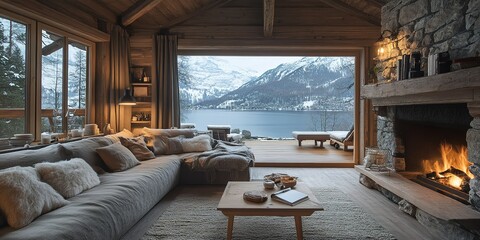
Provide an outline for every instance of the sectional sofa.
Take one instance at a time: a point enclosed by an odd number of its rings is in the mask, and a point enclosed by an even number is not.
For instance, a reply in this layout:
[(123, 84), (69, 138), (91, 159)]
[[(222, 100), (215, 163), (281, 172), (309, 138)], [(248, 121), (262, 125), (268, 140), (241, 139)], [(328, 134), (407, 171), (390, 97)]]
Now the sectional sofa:
[[(229, 180), (250, 180), (249, 167), (253, 165), (253, 161), (236, 164), (237, 168), (227, 167), (205, 171), (196, 171), (182, 163), (185, 159), (196, 160), (195, 156), (203, 153), (195, 152), (155, 156), (154, 159), (146, 160), (127, 170), (116, 172), (109, 172), (102, 159), (97, 153), (96, 149), (118, 143), (118, 138), (114, 137), (96, 137), (60, 144), (54, 144), (37, 150), (26, 150), (0, 154), (0, 172), (15, 166), (32, 166), (41, 162), (57, 162), (68, 159), (79, 158), (84, 159), (98, 174), (100, 184), (73, 197), (66, 199), (68, 203), (62, 207), (41, 215), (28, 225), (19, 229), (15, 229), (7, 225), (4, 217), (0, 211), (0, 239), (119, 239), (158, 203), (166, 194), (180, 183), (180, 177), (184, 171), (182, 178), (185, 184), (196, 183), (224, 183)], [(216, 173), (215, 177), (224, 178), (212, 180), (211, 173)], [(173, 137), (170, 131), (169, 137)]]

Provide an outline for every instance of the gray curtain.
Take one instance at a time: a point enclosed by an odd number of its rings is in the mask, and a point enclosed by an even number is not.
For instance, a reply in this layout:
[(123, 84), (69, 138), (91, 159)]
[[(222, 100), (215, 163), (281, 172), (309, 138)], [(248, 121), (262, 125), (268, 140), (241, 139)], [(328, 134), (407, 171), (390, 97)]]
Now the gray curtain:
[(108, 108), (106, 121), (111, 124), (111, 128), (118, 132), (125, 128), (123, 118), (125, 116), (121, 116), (120, 110), (121, 106), (118, 105), (120, 99), (124, 92), (125, 88), (130, 87), (130, 65), (129, 58), (130, 60), (129, 48), (130, 50), (129, 41), (129, 35), (125, 29), (117, 25), (115, 25), (112, 30), (110, 36), (110, 73), (109, 75), (106, 93), (107, 93)]
[(177, 35), (166, 35), (160, 34), (155, 36), (155, 63), (157, 68), (158, 86), (156, 90), (157, 101), (155, 105), (157, 106), (156, 117), (158, 128), (163, 128), (180, 127), (180, 112), (179, 95), (178, 72), (177, 54), (178, 40)]

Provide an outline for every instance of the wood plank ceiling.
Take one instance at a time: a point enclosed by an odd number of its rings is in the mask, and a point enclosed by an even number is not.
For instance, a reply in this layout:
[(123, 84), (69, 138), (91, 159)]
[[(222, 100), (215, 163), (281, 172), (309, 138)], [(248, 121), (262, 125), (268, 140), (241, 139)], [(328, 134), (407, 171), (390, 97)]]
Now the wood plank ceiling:
[(79, 1), (57, 0), (37, 0), (51, 7), (93, 24), (92, 19), (102, 19), (108, 22), (120, 22), (132, 32), (133, 42), (138, 41), (144, 43), (152, 40), (151, 35), (161, 30), (179, 34), (179, 49), (184, 50), (201, 50), (224, 49), (237, 50), (275, 48), (288, 47), (292, 48), (345, 47), (354, 47), (371, 46), (380, 35), (380, 19), (381, 7), (388, 0), (83, 0)]

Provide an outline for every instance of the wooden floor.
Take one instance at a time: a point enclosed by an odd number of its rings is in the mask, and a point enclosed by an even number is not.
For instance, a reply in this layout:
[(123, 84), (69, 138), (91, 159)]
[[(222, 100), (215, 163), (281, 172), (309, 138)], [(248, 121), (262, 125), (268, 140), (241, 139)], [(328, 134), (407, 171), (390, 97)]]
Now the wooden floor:
[[(431, 232), (420, 224), (413, 218), (399, 210), (397, 205), (391, 202), (378, 191), (366, 188), (358, 182), (359, 177), (359, 173), (351, 168), (278, 168), (254, 167), (251, 171), (251, 179), (262, 179), (264, 175), (278, 172), (298, 176), (300, 180), (304, 182), (311, 187), (335, 187), (347, 194), (352, 200), (362, 207), (380, 224), (397, 238), (401, 240), (422, 239), (445, 239), (436, 233)], [(176, 188), (171, 192), (145, 217), (133, 228), (125, 235), (123, 239), (140, 239), (143, 235), (168, 206), (171, 202), (175, 201), (176, 196), (186, 192), (195, 192), (200, 195), (216, 193), (223, 191), (224, 186), (201, 185), (203, 186), (181, 185)]]
[(344, 151), (341, 149), (336, 149), (326, 141), (323, 147), (315, 146), (313, 140), (311, 141), (306, 140), (302, 142), (302, 146), (298, 146), (298, 141), (294, 140), (270, 140), (266, 141), (254, 140), (249, 141), (245, 141), (245, 145), (251, 148), (253, 153), (255, 154), (255, 166), (260, 167), (322, 167), (339, 168), (344, 167), (351, 168), (354, 166), (353, 157), (353, 148), (348, 151)]

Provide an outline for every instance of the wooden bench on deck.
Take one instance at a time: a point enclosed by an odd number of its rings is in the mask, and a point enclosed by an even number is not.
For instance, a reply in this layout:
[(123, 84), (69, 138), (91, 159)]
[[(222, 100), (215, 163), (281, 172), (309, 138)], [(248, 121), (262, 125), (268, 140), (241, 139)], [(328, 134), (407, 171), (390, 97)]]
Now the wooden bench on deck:
[(294, 138), (298, 140), (298, 145), (301, 146), (301, 142), (304, 140), (314, 140), (315, 142), (315, 146), (317, 146), (317, 141), (320, 141), (320, 147), (323, 147), (323, 142), (330, 140), (330, 134), (326, 132), (316, 131), (293, 131), (292, 134)]

